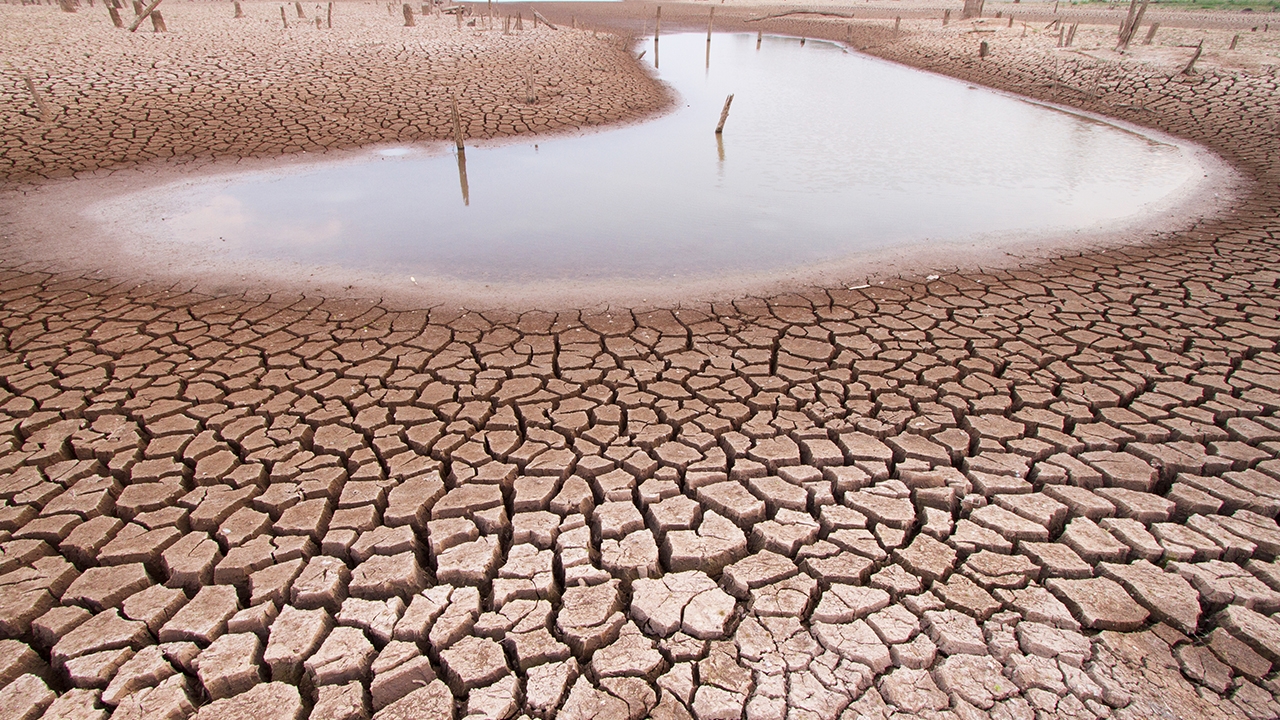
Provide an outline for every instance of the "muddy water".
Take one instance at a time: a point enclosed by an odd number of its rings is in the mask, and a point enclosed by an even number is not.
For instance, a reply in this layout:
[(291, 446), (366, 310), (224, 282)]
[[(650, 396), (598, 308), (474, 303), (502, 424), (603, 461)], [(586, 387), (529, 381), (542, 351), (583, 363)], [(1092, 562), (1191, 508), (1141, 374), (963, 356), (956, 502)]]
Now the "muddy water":
[[(675, 278), (770, 272), (903, 247), (933, 248), (1029, 237), (1064, 236), (1109, 227), (1166, 205), (1204, 175), (1197, 161), (1182, 149), (1115, 126), (845, 51), (834, 44), (737, 34), (715, 36), (708, 53), (705, 35), (689, 34), (650, 39), (636, 50), (680, 96), (676, 111), (647, 123), (578, 136), (468, 147), (464, 159), (442, 146), (382, 148), (355, 159), (266, 173), (257, 172), (175, 187), (166, 203), (178, 199), (183, 212), (147, 230), (154, 242), (217, 246), (236, 258), (285, 260), (371, 271), (485, 282)], [(735, 96), (722, 137), (713, 132), (728, 93)]]

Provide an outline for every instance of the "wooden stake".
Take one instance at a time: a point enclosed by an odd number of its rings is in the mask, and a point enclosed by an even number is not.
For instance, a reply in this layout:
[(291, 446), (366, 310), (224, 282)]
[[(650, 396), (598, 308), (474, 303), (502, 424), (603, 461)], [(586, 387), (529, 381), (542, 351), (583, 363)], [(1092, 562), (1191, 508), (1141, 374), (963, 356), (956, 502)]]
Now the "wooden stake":
[(522, 20), (522, 12), (517, 14), (515, 28), (517, 32), (523, 31)]
[(289, 26), (287, 19), (287, 15), (283, 4), (280, 8), (280, 12), (284, 28), (288, 30)]
[(1143, 0), (1141, 4), (1133, 25), (1130, 29), (1125, 45), (1126, 49), (1140, 26), (1148, 6), (1150, 0)]
[(762, 31), (758, 31), (756, 49), (760, 50), (762, 43)]
[(1236, 33), (1233, 37), (1228, 50), (1236, 50), (1240, 35)]
[(550, 29), (554, 31), (560, 29), (550, 22), (536, 10), (532, 10), (532, 11), (536, 19), (540, 21)]
[(235, 0), (233, 4), (234, 4), (234, 18), (239, 19), (244, 17), (243, 11), (239, 0)]
[(901, 18), (900, 17), (895, 17), (894, 33), (896, 34), (899, 33), (900, 29)]
[(453, 130), (456, 147), (459, 151), (464, 151), (464, 141), (462, 127), (459, 112), (456, 94), (451, 96)]
[(943, 20), (942, 22), (943, 26), (947, 26), (949, 24), (949, 20), (951, 12), (949, 9), (944, 11)]
[(654, 38), (656, 42), (659, 37), (660, 33), (661, 15), (661, 5), (657, 6)]
[(135, 18), (141, 15), (143, 11), (144, 7), (140, 0), (133, 0), (132, 4), (135, 14)]
[(1194, 66), (1201, 55), (1203, 47), (1203, 39), (1198, 45), (1192, 57), (1181, 73), (1188, 76), (1195, 74)]
[(987, 41), (981, 41), (979, 49), (979, 54), (980, 58), (986, 58), (989, 54), (989, 45)]
[(1151, 45), (1156, 34), (1160, 26), (1158, 22), (1152, 24), (1147, 35), (1146, 36), (1143, 45)]
[(331, 29), (332, 28), (333, 2), (329, 2), (327, 7), (326, 28)]
[(1142, 18), (1145, 13), (1149, 0), (1142, 0), (1141, 4), (1135, 14), (1132, 3), (1130, 9), (1130, 17), (1122, 27), (1117, 47), (1117, 51), (1123, 51), (1127, 49), (1141, 22)]
[(1059, 34), (1056, 46), (1060, 48), (1064, 46), (1065, 26), (1059, 24)]
[(1014, 18), (1011, 14), (1008, 19), (1008, 22), (1007, 27), (1011, 28), (1013, 26)]
[(1119, 41), (1118, 45), (1123, 43), (1125, 35), (1129, 29), (1135, 18), (1139, 0), (1130, 0), (1128, 11), (1126, 17), (1122, 22), (1120, 26), (1118, 35)]
[(404, 20), (404, 27), (412, 27), (416, 25), (412, 9), (408, 3), (404, 3), (402, 6), (402, 12)]
[(707, 36), (707, 42), (710, 43), (712, 34), (714, 18), (714, 5), (710, 9)]
[(162, 1), (163, 0), (152, 0), (152, 2), (144, 9), (142, 13), (137, 16), (129, 28), (129, 32), (136, 32), (137, 29), (146, 18), (155, 10)]
[(111, 4), (107, 2), (107, 7), (109, 14), (114, 26), (117, 28), (123, 28), (123, 22), (117, 9)]
[(526, 104), (535, 104), (537, 100), (534, 83), (534, 71), (532, 65), (526, 77)]
[(298, 18), (300, 19), (305, 18), (305, 16), (301, 5), (300, 0), (295, 0), (295, 6)]
[(153, 32), (166, 32), (167, 29), (160, 11), (157, 9), (151, 12), (150, 17), (153, 27)]
[(35, 85), (29, 76), (23, 75), (22, 77), (25, 84), (32, 97), (40, 118), (40, 122), (48, 122), (51, 117), (51, 113), (48, 107), (39, 93)]
[(719, 121), (714, 132), (718, 135), (722, 133), (727, 119), (734, 96), (733, 94), (729, 94), (727, 97), (720, 116)]

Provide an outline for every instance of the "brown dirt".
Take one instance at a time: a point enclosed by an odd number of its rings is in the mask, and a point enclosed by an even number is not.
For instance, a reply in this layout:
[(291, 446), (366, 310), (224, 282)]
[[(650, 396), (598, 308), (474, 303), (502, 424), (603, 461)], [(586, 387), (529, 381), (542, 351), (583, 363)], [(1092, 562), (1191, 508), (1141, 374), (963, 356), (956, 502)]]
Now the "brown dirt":
[[(92, 715), (105, 699), (128, 712), (228, 718), (271, 707), (291, 717), (367, 717), (370, 706), (442, 676), (399, 702), (403, 716), (709, 717), (794, 718), (1277, 717), (1280, 713), (1280, 570), (1280, 294), (1280, 195), (1276, 81), (1259, 49), (1237, 66), (1210, 52), (1196, 77), (1177, 77), (1173, 48), (1144, 59), (1053, 48), (1056, 35), (910, 21), (898, 35), (884, 19), (854, 21), (852, 44), (884, 57), (1156, 128), (1212, 148), (1251, 182), (1230, 212), (1154, 242), (992, 271), (973, 270), (858, 289), (799, 287), (765, 297), (646, 310), (478, 313), (443, 305), (410, 312), (367, 301), (246, 293), (217, 295), (33, 266), (8, 253), (0, 268), (0, 706), (17, 717)], [(846, 22), (775, 20), (764, 30), (847, 40)], [(675, 622), (658, 612), (689, 595), (648, 581), (693, 567), (685, 585), (701, 592)], [(649, 6), (625, 4), (604, 9), (592, 22), (642, 31)], [(24, 23), (69, 23), (52, 6), (1, 7)], [(664, 27), (705, 23), (706, 6), (664, 6)], [(545, 7), (552, 22), (586, 17), (583, 8)], [(508, 614), (527, 613), (518, 628), (494, 612), (508, 598)], [(739, 25), (751, 10), (724, 11), (725, 30)], [(175, 37), (185, 4), (166, 19)], [(994, 51), (978, 60), (979, 37)]]

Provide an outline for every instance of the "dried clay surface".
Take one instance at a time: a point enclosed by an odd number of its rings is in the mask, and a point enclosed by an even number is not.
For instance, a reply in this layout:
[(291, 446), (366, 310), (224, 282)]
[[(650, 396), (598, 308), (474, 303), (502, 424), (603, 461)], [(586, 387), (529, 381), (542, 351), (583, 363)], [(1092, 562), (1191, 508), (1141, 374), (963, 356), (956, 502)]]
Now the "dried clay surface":
[[(967, 34), (981, 23), (854, 21), (852, 43), (883, 55), (986, 84), (1113, 114), (1208, 145), (1252, 182), (1229, 214), (1154, 243), (993, 271), (977, 270), (667, 308), (477, 312), (446, 305), (404, 311), (375, 300), (203, 293), (3, 261), (0, 267), (0, 709), (13, 718), (922, 718), (1271, 718), (1280, 715), (1280, 392), (1276, 79), (1271, 72), (1225, 65), (1210, 52), (1196, 74), (1102, 49), (1056, 51), (1050, 32)], [(557, 25), (643, 26), (650, 7), (623, 6), (589, 17), (584, 9), (541, 11)], [(763, 30), (846, 40), (850, 22), (778, 20)], [(13, 23), (74, 23), (102, 5), (63, 18), (56, 6), (0, 6)], [(707, 7), (665, 6), (664, 21), (695, 23)], [(93, 133), (140, 128), (144, 122), (97, 116)], [(174, 5), (166, 38), (179, 38), (180, 17), (205, 5)], [(5, 158), (28, 130), (6, 123)], [(27, 164), (50, 176), (62, 165), (54, 158)], [(724, 10), (729, 27), (761, 12)], [(1208, 34), (1223, 48), (1231, 30)], [(993, 52), (978, 60), (979, 36)]]

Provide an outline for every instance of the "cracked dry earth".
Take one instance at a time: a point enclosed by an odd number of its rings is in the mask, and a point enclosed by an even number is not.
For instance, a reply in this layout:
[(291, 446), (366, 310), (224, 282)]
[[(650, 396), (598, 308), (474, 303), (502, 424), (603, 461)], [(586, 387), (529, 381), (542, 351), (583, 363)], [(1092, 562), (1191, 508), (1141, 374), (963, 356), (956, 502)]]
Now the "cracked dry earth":
[[(1209, 70), (1193, 83), (1118, 64), (1093, 86), (1098, 105), (1138, 96), (1157, 126), (1209, 143), (1257, 181), (1235, 215), (1156, 244), (999, 271), (660, 310), (599, 312), (401, 311), (372, 302), (216, 295), (58, 274), (6, 262), (0, 277), (0, 707), (9, 718), (698, 718), (1264, 718), (1280, 716), (1280, 563), (1280, 312), (1275, 181), (1275, 77)], [(1044, 94), (1093, 81), (1089, 61), (993, 36), (994, 57), (980, 65), (959, 49), (970, 38), (918, 34), (883, 50), (993, 85)]]

